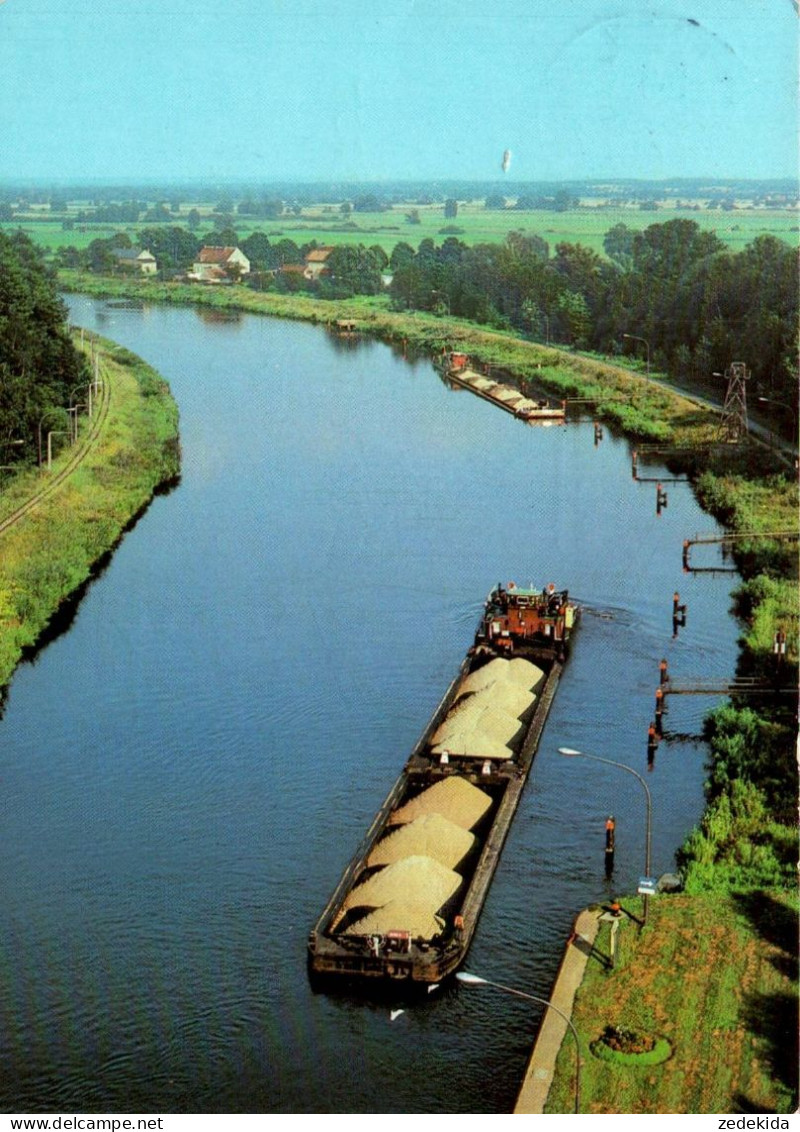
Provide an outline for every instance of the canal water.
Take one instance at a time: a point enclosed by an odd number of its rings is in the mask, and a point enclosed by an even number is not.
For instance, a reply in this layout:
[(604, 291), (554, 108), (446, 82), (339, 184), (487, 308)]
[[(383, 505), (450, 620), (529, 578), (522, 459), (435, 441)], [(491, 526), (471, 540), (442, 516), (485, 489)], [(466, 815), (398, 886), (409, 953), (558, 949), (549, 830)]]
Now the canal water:
[[(70, 317), (134, 350), (167, 376), (180, 407), (184, 470), (179, 487), (155, 500), (84, 595), (71, 626), (16, 672), (0, 726), (4, 930), (0, 956), (0, 1111), (467, 1113), (511, 1111), (537, 1023), (537, 1009), (493, 990), (445, 985), (392, 1020), (387, 1002), (311, 991), (305, 966), (307, 934), (469, 646), (484, 597), (497, 581), (565, 586), (584, 608), (580, 630), (468, 958), (467, 969), (540, 996), (548, 993), (573, 917), (586, 903), (635, 889), (644, 857), (644, 797), (636, 778), (612, 767), (556, 754), (563, 744), (646, 771), (646, 736), (662, 656), (677, 679), (733, 673), (738, 629), (728, 612), (732, 576), (681, 574), (682, 538), (714, 528), (684, 484), (669, 485), (669, 506), (657, 516), (654, 485), (632, 481), (628, 443), (608, 433), (595, 446), (591, 423), (528, 427), (470, 394), (448, 390), (427, 360), (408, 361), (384, 343), (334, 339), (322, 328), (249, 316), (221, 320), (208, 312), (165, 307), (130, 310), (75, 296)], [(701, 815), (705, 749), (695, 740), (709, 698), (675, 697), (667, 725), (683, 738), (660, 745), (652, 773), (655, 874), (674, 868), (674, 851)], [(614, 880), (603, 877), (604, 823), (611, 812), (618, 823)], [(672, 594), (688, 605), (687, 627), (672, 639)]]

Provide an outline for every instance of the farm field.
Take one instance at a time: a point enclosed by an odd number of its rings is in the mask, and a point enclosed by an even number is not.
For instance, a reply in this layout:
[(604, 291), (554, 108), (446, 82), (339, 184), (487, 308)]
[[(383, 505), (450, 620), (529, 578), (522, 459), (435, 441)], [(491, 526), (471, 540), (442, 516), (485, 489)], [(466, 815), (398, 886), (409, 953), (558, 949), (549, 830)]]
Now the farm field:
[[(796, 210), (743, 207), (735, 210), (676, 208), (668, 203), (653, 212), (635, 207), (588, 206), (560, 212), (537, 210), (488, 210), (480, 203), (459, 204), (458, 216), (446, 220), (442, 204), (420, 206), (410, 202), (382, 212), (352, 212), (349, 218), (342, 216), (336, 204), (317, 204), (304, 207), (299, 215), (288, 213), (274, 220), (231, 215), (230, 224), (242, 239), (258, 229), (272, 239), (288, 238), (298, 243), (381, 245), (388, 253), (401, 240), (415, 247), (426, 237), (439, 243), (452, 234), (466, 244), (502, 242), (512, 230), (543, 237), (553, 250), (558, 242), (579, 243), (603, 254), (603, 236), (619, 222), (637, 230), (678, 218), (692, 220), (705, 230), (713, 230), (734, 251), (739, 251), (759, 235), (772, 235), (793, 245), (799, 241), (800, 217)], [(148, 224), (76, 223), (73, 229), (64, 229), (62, 219), (48, 219), (46, 211), (36, 216), (21, 214), (20, 219), (0, 224), (0, 231), (21, 229), (47, 251), (54, 252), (63, 245), (84, 248), (92, 241), (124, 230), (134, 241), (139, 230)], [(213, 229), (211, 203), (187, 202), (173, 216), (172, 224), (187, 226), (189, 212), (196, 207), (203, 220), (196, 233), (201, 237)], [(406, 217), (414, 211), (420, 223), (409, 223)]]

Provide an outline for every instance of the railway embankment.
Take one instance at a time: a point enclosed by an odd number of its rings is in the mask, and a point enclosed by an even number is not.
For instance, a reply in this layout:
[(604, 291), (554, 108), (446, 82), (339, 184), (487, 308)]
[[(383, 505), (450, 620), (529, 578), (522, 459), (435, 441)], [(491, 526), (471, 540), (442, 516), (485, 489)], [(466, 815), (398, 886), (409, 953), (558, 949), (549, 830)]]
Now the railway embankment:
[[(0, 690), (5, 689), (18, 663), (53, 630), (68, 601), (76, 595), (160, 488), (176, 480), (179, 470), (178, 410), (165, 381), (139, 358), (111, 342), (84, 334), (82, 349), (97, 352), (98, 368), (91, 415), (79, 416), (77, 443), (60, 446), (48, 467), (45, 448), (41, 466), (29, 467), (4, 482), (0, 495)], [(61, 445), (66, 437), (53, 435), (53, 446)]]

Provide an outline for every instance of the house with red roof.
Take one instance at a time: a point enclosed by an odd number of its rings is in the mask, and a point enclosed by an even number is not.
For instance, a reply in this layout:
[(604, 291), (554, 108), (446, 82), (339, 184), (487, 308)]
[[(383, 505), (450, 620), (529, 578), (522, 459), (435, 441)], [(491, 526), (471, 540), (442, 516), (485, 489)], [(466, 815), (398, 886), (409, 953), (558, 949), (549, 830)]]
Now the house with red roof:
[(305, 257), (305, 263), (303, 273), (305, 278), (309, 280), (316, 280), (323, 274), (329, 273), (329, 269), (327, 265), (328, 258), (335, 249), (333, 246), (322, 246), (310, 250)]
[(203, 282), (222, 282), (249, 273), (251, 269), (248, 257), (237, 247), (228, 247), (206, 246), (201, 249), (191, 271), (187, 274), (187, 278)]

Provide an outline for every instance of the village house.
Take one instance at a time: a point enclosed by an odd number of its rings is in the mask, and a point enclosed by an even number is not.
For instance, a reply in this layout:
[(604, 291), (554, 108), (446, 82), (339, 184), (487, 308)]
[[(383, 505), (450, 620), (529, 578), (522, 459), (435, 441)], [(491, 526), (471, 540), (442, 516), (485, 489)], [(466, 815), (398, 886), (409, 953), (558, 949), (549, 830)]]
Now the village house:
[(116, 248), (112, 253), (116, 261), (117, 267), (123, 270), (137, 272), (144, 275), (154, 275), (157, 271), (157, 261), (150, 251), (146, 249), (126, 248)]
[(336, 249), (332, 246), (323, 246), (311, 250), (306, 254), (303, 272), (305, 278), (312, 281), (317, 279), (323, 274), (329, 274), (329, 269), (327, 265), (327, 261), (331, 254)]
[(241, 275), (249, 274), (251, 269), (248, 257), (237, 247), (222, 247), (208, 246), (201, 249), (197, 260), (193, 265), (192, 271), (186, 274), (188, 279), (204, 282), (220, 282), (231, 279), (237, 272)]

